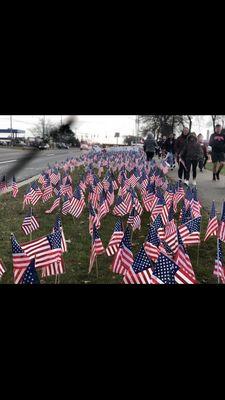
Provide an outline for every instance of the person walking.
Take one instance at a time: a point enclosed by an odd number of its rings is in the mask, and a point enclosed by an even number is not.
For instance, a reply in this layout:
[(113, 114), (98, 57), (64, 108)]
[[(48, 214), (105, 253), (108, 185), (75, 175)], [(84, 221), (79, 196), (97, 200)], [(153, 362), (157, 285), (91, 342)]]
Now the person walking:
[(185, 180), (184, 182), (186, 186), (189, 186), (190, 171), (192, 166), (193, 184), (196, 187), (197, 168), (199, 161), (199, 160), (203, 158), (203, 152), (202, 147), (199, 142), (198, 144), (197, 138), (195, 133), (190, 133), (192, 134), (189, 134), (186, 142), (183, 147), (183, 148), (180, 153), (180, 162), (183, 163), (184, 169), (184, 174)]
[(182, 150), (188, 137), (189, 133), (189, 129), (186, 127), (184, 127), (182, 134), (179, 136), (175, 142), (175, 152), (177, 160), (177, 162), (179, 166), (178, 173), (178, 177), (180, 181), (182, 181), (185, 170), (184, 163), (182, 162), (180, 162), (180, 153)]
[(172, 171), (175, 167), (175, 142), (174, 135), (170, 133), (169, 138), (167, 138), (163, 146), (163, 148), (167, 154), (166, 157), (169, 161), (170, 167)]
[(212, 155), (211, 153), (212, 158), (213, 168), (213, 181), (219, 180), (220, 178), (219, 176), (222, 169), (225, 164), (225, 134), (223, 133), (222, 132), (222, 128), (220, 124), (217, 124), (215, 128), (215, 133), (211, 135), (209, 143), (209, 145), (212, 149)]
[(203, 157), (204, 158), (200, 159), (199, 164), (199, 166), (200, 172), (204, 173), (203, 172), (203, 168), (205, 169), (207, 161), (208, 161), (208, 151), (207, 146), (204, 142), (203, 140), (203, 136), (204, 135), (200, 134), (198, 136), (198, 142), (202, 148), (203, 152)]
[(153, 158), (154, 157), (157, 146), (157, 144), (152, 133), (149, 133), (146, 140), (145, 139), (144, 146), (144, 150), (146, 154), (147, 158), (147, 161), (151, 161)]

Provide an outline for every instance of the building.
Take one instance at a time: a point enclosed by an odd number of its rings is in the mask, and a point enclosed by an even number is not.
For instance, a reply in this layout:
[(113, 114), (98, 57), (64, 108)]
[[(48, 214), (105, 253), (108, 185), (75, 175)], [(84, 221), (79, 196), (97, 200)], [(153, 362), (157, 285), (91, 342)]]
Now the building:
[(0, 129), (0, 141), (11, 141), (13, 139), (19, 139), (24, 140), (25, 138), (25, 132), (26, 131), (17, 129), (13, 129), (7, 128), (9, 129)]

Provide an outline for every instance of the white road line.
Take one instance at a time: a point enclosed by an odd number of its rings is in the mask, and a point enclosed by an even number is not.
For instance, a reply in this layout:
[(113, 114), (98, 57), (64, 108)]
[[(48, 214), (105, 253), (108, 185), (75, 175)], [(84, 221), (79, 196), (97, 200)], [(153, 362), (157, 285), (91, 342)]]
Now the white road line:
[(1, 161), (0, 164), (10, 163), (18, 161), (16, 160), (9, 160), (7, 161)]

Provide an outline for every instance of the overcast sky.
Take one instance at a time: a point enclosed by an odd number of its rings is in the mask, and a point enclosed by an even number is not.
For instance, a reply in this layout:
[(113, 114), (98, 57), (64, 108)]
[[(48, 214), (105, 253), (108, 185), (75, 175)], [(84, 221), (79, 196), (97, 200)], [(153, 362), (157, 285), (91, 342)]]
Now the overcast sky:
[[(122, 143), (124, 136), (135, 134), (135, 115), (83, 115), (81, 116), (77, 116), (77, 123), (74, 127), (79, 138), (88, 139), (98, 142), (117, 142), (114, 138), (115, 132), (120, 132), (121, 137), (118, 143)], [(13, 116), (13, 129), (21, 129), (26, 131), (26, 137), (31, 136), (29, 131), (38, 121), (38, 120), (44, 116), (38, 115), (22, 115), (16, 116)], [(195, 131), (197, 134), (201, 132), (206, 137), (208, 129), (212, 134), (212, 129), (211, 116), (196, 116), (193, 122), (192, 131)], [(0, 129), (6, 129), (10, 127), (10, 115), (0, 115)], [(50, 120), (55, 123), (61, 123), (61, 116), (48, 115), (50, 116), (46, 116), (46, 120)], [(64, 122), (68, 116), (62, 116)]]

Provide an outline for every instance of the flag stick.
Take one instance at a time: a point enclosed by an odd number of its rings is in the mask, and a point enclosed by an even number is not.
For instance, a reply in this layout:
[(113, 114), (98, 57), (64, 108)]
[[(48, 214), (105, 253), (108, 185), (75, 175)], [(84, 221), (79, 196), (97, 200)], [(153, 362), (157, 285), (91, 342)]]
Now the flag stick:
[(217, 281), (219, 285), (220, 283), (219, 268), (218, 269), (219, 261), (219, 240), (217, 237)]
[[(30, 232), (30, 241), (32, 241), (32, 232)], [(30, 214), (32, 218), (32, 206), (30, 209)]]

